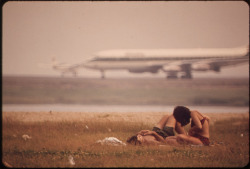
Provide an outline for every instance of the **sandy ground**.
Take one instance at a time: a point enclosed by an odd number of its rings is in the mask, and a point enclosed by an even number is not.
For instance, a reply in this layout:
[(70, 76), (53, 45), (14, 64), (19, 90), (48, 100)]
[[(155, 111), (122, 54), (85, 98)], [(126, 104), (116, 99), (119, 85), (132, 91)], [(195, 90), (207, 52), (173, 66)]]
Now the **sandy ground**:
[[(171, 114), (172, 113), (162, 112), (140, 112), (142, 113), (135, 112), (119, 113), (115, 112), (105, 113), (99, 113), (79, 112), (2, 112), (2, 119), (5, 120), (16, 120), (24, 122), (32, 122), (55, 121), (72, 121), (70, 122), (78, 121), (82, 121), (82, 122), (91, 120), (112, 121), (122, 121), (137, 122), (141, 122), (151, 124), (149, 123), (154, 124), (158, 122), (162, 116), (167, 114)], [(211, 126), (215, 121), (219, 120), (222, 120), (231, 118), (235, 118), (244, 117), (249, 118), (249, 113), (203, 113), (206, 115), (210, 117), (211, 119)]]

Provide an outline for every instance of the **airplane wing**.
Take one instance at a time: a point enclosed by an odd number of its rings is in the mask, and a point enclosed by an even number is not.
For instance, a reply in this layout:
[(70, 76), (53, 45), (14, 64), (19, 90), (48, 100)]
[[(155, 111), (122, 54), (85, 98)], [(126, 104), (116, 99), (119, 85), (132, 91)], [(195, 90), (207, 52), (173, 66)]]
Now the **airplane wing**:
[(214, 59), (210, 59), (206, 60), (202, 59), (198, 59), (190, 61), (184, 61), (186, 60), (175, 62), (170, 62), (167, 64), (162, 66), (162, 70), (167, 73), (168, 73), (168, 78), (177, 78), (177, 74), (178, 72), (182, 72), (185, 74), (181, 77), (184, 78), (191, 78), (191, 72), (194, 71), (210, 71), (220, 72), (221, 68), (231, 66), (245, 63), (249, 63), (249, 57), (247, 56), (243, 56), (245, 57), (235, 58), (230, 58)]

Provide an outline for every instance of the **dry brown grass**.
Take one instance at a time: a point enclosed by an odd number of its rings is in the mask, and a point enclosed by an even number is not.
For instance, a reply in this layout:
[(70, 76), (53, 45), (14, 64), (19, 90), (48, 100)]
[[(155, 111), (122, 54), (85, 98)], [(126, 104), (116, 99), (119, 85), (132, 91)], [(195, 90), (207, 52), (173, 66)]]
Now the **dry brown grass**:
[[(156, 113), (91, 113), (43, 112), (39, 113), (35, 112), (3, 112), (2, 119), (2, 161), (14, 167), (241, 167), (246, 166), (249, 162), (249, 114), (215, 114), (208, 114), (212, 119), (210, 130), (211, 134), (211, 141), (218, 144), (209, 147), (205, 146), (201, 147), (188, 146), (175, 147), (166, 145), (166, 146), (105, 146), (94, 143), (98, 140), (107, 137), (115, 137), (124, 142), (130, 136), (142, 129), (152, 129), (153, 125), (166, 113), (162, 112)], [(71, 155), (75, 159), (75, 165), (70, 165), (68, 158)], [(33, 137), (25, 141), (21, 136), (25, 134)]]

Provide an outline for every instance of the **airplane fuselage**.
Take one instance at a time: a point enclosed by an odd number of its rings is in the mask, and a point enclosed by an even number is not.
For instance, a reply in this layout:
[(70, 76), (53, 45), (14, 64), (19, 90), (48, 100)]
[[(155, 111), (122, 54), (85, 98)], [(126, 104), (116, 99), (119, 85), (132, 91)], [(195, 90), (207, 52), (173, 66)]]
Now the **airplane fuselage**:
[[(187, 62), (189, 64), (197, 62), (202, 60), (203, 62), (213, 60), (221, 61), (231, 59), (238, 59), (239, 61), (246, 58), (247, 49), (237, 48), (233, 48), (231, 49), (175, 49), (141, 50), (115, 50), (105, 51), (95, 54), (96, 57), (87, 63), (84, 67), (101, 70), (123, 69), (134, 70), (142, 70), (152, 68), (160, 68), (160, 67), (181, 62), (183, 63)], [(203, 64), (203, 70), (208, 69), (207, 65)]]

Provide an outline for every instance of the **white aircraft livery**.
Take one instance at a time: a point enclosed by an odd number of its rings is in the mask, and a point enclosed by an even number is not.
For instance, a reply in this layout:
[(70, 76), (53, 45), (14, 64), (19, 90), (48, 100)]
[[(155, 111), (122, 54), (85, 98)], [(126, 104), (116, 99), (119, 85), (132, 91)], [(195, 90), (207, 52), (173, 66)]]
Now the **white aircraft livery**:
[(122, 49), (102, 51), (94, 55), (93, 59), (83, 63), (72, 65), (53, 64), (54, 69), (62, 71), (63, 74), (67, 72), (71, 72), (75, 75), (78, 68), (85, 68), (94, 69), (100, 71), (102, 75), (101, 77), (105, 79), (105, 71), (110, 70), (127, 70), (132, 73), (141, 73), (145, 72), (156, 73), (160, 71), (166, 72), (166, 78), (178, 78), (178, 75), (181, 74), (180, 78), (185, 78), (192, 79), (192, 71), (214, 71), (219, 72), (221, 68), (232, 65), (236, 65), (242, 63), (249, 63), (249, 46), (243, 46), (245, 47), (231, 48), (201, 48), (179, 49)]

